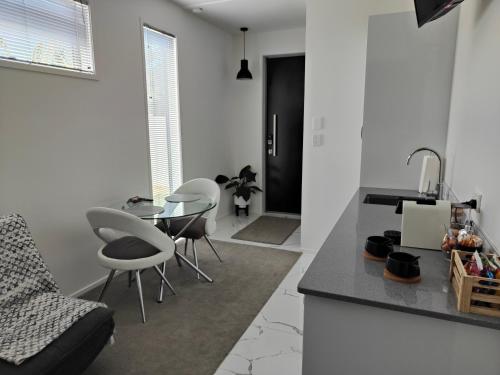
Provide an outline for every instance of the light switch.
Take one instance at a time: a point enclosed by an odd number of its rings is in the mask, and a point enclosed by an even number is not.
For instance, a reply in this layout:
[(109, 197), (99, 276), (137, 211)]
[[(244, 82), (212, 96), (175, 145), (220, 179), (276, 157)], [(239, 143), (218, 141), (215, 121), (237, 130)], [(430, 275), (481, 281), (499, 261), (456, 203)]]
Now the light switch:
[(322, 134), (315, 134), (314, 136), (313, 134), (312, 142), (314, 147), (321, 147), (324, 143), (324, 135)]
[(324, 121), (323, 117), (313, 117), (312, 126), (312, 130), (314, 131), (318, 131), (323, 129), (324, 127)]

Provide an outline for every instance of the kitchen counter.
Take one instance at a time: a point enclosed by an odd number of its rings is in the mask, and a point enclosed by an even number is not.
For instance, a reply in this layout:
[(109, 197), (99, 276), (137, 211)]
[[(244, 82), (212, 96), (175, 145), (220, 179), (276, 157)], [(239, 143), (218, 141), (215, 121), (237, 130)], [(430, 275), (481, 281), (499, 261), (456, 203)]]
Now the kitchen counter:
[[(395, 207), (362, 203), (367, 194), (418, 196), (416, 191), (367, 188), (360, 188), (352, 199), (320, 250), (298, 286), (298, 291), (302, 294), (412, 314), (498, 330), (500, 329), (500, 319), (473, 314), (465, 314), (457, 311), (455, 294), (448, 279), (449, 262), (440, 251), (401, 247), (401, 251), (408, 252), (421, 257), (420, 262), (422, 282), (418, 284), (408, 285), (383, 279), (384, 264), (365, 259), (362, 254), (367, 237), (374, 235), (382, 235), (385, 230), (401, 230), (401, 215), (395, 214)], [(395, 246), (395, 251), (399, 251), (399, 246)]]

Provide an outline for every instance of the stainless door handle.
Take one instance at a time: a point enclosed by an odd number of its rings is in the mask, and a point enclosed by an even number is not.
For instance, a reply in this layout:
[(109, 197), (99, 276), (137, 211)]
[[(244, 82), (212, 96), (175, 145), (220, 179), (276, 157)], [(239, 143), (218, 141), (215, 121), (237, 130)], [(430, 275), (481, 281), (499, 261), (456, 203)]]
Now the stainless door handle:
[(272, 152), (272, 156), (275, 157), (277, 156), (277, 116), (278, 118), (277, 114), (273, 114), (273, 139)]

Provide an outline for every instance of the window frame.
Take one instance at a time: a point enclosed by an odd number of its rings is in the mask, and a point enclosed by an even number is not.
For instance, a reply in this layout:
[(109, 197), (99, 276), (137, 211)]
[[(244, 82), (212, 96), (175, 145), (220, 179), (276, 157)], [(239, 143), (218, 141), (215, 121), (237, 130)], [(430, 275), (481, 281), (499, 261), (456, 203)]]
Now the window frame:
[(179, 39), (177, 35), (173, 33), (167, 32), (158, 27), (152, 26), (152, 23), (147, 22), (140, 18), (139, 19), (139, 30), (142, 61), (141, 62), (143, 78), (144, 106), (145, 120), (145, 124), (144, 128), (147, 146), (146, 153), (148, 177), (148, 190), (152, 197), (153, 196), (152, 165), (150, 149), (151, 147), (149, 136), (149, 121), (148, 98), (147, 82), (146, 63), (145, 40), (144, 28), (146, 27), (163, 34), (167, 35), (176, 39), (177, 80), (177, 108), (178, 114), (180, 142), (179, 146), (181, 163), (180, 166), (181, 179), (184, 183), (184, 168), (183, 135), (181, 103), (180, 73), (179, 54)]
[(95, 27), (93, 13), (95, 9), (95, 0), (87, 0), (89, 9), (89, 18), (91, 34), (90, 38), (92, 45), (92, 52), (94, 63), (94, 71), (91, 73), (87, 73), (65, 68), (21, 61), (16, 61), (5, 59), (0, 57), (0, 68), (14, 69), (19, 70), (35, 72), (69, 77), (76, 78), (80, 78), (92, 80), (99, 80), (97, 72), (97, 64), (96, 60), (94, 31)]

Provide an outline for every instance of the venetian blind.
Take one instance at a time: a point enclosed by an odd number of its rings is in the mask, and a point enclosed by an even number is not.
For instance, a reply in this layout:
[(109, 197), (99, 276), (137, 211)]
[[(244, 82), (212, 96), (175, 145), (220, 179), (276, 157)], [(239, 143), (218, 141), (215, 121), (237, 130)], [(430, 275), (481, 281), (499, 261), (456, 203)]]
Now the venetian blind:
[(145, 67), (146, 71), (147, 95), (149, 138), (149, 146), (151, 169), (152, 191), (154, 199), (162, 200), (182, 184), (182, 164), (178, 90), (177, 46), (175, 37), (169, 35), (144, 26)]
[(89, 7), (88, 0), (0, 0), (0, 59), (27, 64), (47, 66), (88, 73), (94, 73), (94, 61)]

